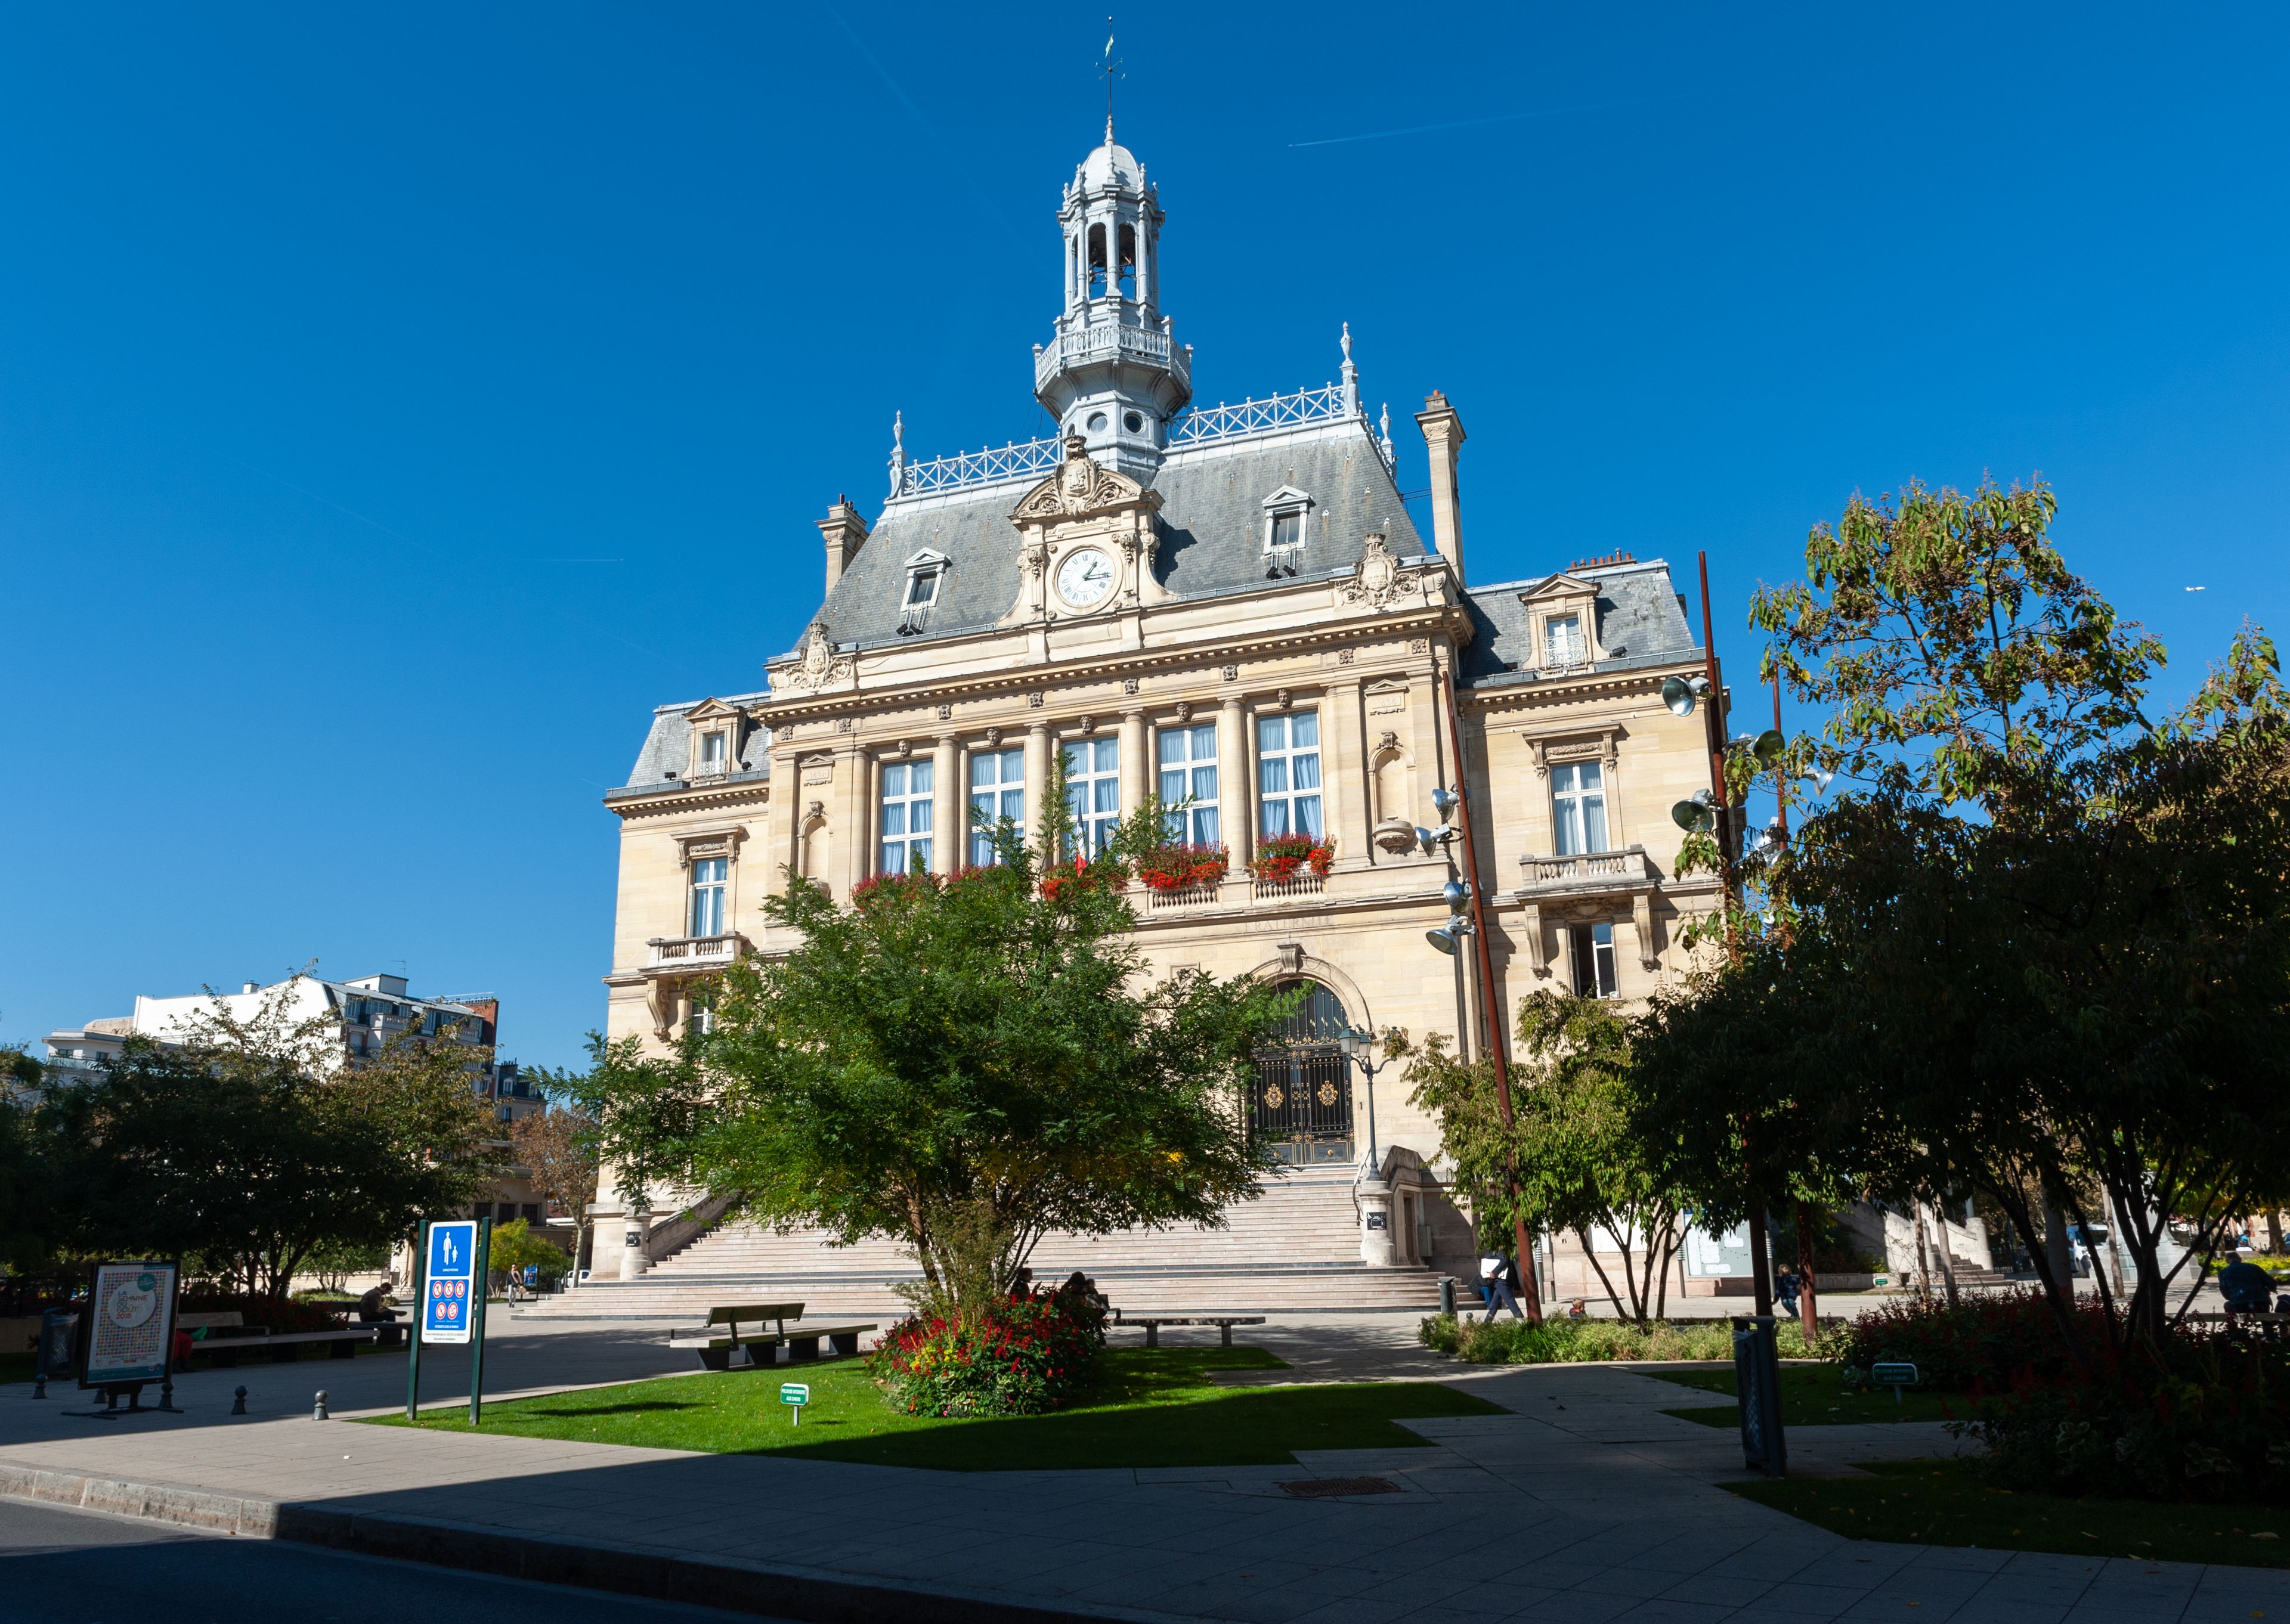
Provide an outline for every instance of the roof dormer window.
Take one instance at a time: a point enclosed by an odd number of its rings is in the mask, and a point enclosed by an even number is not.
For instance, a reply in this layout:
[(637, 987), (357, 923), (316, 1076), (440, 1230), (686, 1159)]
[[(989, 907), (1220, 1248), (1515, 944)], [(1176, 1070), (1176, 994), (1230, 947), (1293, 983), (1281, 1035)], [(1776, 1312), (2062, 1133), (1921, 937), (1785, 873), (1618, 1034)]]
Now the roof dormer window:
[(1265, 500), (1262, 505), (1266, 515), (1263, 546), (1268, 579), (1295, 574), (1301, 557), (1311, 498), (1307, 493), (1285, 484)]
[(937, 601), (949, 559), (933, 549), (924, 548), (906, 560), (907, 575), (898, 630), (903, 635), (918, 634), (925, 630), (931, 612)]

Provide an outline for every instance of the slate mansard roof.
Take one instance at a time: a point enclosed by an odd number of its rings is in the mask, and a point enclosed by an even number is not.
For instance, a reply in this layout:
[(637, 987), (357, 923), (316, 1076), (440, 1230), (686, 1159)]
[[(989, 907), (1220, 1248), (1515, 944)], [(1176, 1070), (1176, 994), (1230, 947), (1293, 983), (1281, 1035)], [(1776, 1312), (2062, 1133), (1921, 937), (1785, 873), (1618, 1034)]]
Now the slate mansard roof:
[[(1607, 657), (1597, 663), (1600, 671), (1676, 662), (1699, 648), (1687, 624), (1684, 598), (1676, 591), (1666, 562), (1654, 560), (1569, 569), (1568, 575), (1597, 583), (1597, 638)], [(1520, 596), (1549, 578), (1469, 587), (1464, 604), (1477, 633), (1461, 654), (1462, 683), (1475, 688), (1536, 681), (1531, 668), (1536, 663), (1529, 613)]]
[[(1265, 500), (1287, 485), (1311, 500), (1295, 579), (1307, 580), (1354, 566), (1369, 532), (1382, 532), (1394, 556), (1420, 558), (1424, 548), (1364, 419), (1349, 419), (1171, 452), (1147, 484), (1162, 497), (1156, 572), (1164, 587), (1181, 599), (1209, 597), (1265, 587)], [(893, 500), (817, 613), (838, 647), (867, 647), (986, 632), (1011, 611), (1019, 596), (1018, 531), (1010, 516), (1039, 476), (955, 493)], [(925, 630), (902, 636), (899, 628), (910, 557), (926, 548), (949, 560)]]
[[(690, 772), (692, 728), (685, 715), (703, 701), (696, 700), (655, 708), (648, 732), (623, 789), (608, 795), (657, 788), (669, 782), (668, 774), (672, 772), (681, 780)], [(710, 782), (767, 781), (769, 777), (769, 740), (766, 729), (748, 728), (733, 768), (723, 780)], [(763, 702), (770, 696), (764, 692), (723, 696), (723, 703), (735, 707)]]

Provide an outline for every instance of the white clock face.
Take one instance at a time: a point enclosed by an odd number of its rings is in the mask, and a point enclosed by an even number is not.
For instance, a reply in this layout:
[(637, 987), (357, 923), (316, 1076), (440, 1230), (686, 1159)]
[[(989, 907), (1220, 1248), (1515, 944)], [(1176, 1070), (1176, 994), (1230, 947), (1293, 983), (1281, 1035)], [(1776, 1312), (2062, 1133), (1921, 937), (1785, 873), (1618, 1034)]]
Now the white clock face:
[(1102, 600), (1112, 588), (1114, 579), (1112, 565), (1106, 555), (1093, 548), (1082, 548), (1068, 556), (1058, 571), (1056, 583), (1060, 595), (1070, 604), (1078, 608), (1090, 608)]

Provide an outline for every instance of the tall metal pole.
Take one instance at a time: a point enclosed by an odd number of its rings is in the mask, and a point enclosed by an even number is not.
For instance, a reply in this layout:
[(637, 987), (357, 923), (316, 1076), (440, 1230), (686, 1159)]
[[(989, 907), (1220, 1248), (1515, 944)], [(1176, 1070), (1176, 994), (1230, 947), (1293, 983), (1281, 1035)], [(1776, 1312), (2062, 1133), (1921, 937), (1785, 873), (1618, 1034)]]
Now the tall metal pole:
[(426, 1313), (426, 1268), (428, 1252), (427, 1226), (417, 1223), (412, 1297), (413, 1311), (408, 1331), (408, 1380), (406, 1418), (409, 1426), (417, 1423), (420, 1381), (420, 1330)]
[[(1468, 773), (1460, 735), (1459, 708), (1451, 668), (1442, 668), (1440, 675), (1448, 716), (1457, 801), (1453, 812), (1461, 832), (1477, 952), (1482, 980), (1482, 1004), (1487, 1019), (1488, 1045), (1493, 1062), (1501, 1120), (1507, 1132), (1514, 1127), (1515, 1118), (1508, 1071), (1507, 1047), (1488, 939), (1479, 871), (1477, 863), (1467, 784)], [(1506, 1188), (1515, 1214), (1514, 1239), (1525, 1293), (1524, 1306), (1530, 1322), (1541, 1323), (1542, 1312), (1530, 1236), (1519, 1206), (1516, 1159), (1507, 1156)]]
[(473, 1313), (471, 1341), (472, 1350), (469, 1401), (469, 1421), (473, 1429), (480, 1425), (482, 1406), (484, 1339), (488, 1309), (490, 1234), (492, 1221), (490, 1216), (478, 1220), (476, 1250), (474, 1268)]
[[(1726, 912), (1725, 929), (1729, 956), (1739, 957), (1735, 915), (1739, 904), (1738, 880), (1733, 856), (1733, 818), (1729, 808), (1725, 770), (1726, 696), (1714, 645), (1714, 632), (1705, 549), (1697, 554), (1705, 650), (1705, 675), (1709, 688), (1705, 732), (1709, 742), (1713, 801), (1716, 812), (1722, 900)], [(1768, 1316), (1774, 1309), (1766, 1219), (1761, 1196), (1753, 1197), (1748, 1220), (1756, 1315)]]
[[(1800, 1323), (1809, 1347), (1818, 1334), (1817, 1270), (1815, 1265), (1816, 1238), (1813, 1207), (1802, 1200), (1797, 1204), (1796, 1220), (1800, 1297)], [(1776, 771), (1777, 825), (1782, 843), (1786, 844), (1789, 830), (1787, 770)], [(1782, 686), (1778, 665), (1773, 676), (1774, 731), (1782, 732)], [(1784, 916), (1780, 925), (1784, 947), (1790, 943), (1790, 928)]]

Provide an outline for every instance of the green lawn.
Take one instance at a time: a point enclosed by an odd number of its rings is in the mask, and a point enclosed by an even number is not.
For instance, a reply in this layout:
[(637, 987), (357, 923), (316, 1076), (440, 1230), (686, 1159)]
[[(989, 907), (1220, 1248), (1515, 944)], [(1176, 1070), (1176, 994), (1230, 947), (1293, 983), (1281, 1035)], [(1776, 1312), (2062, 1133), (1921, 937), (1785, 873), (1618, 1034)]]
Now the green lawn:
[[(1049, 1415), (1009, 1419), (948, 1420), (905, 1415), (889, 1405), (860, 1359), (828, 1361), (798, 1368), (699, 1373), (487, 1406), (482, 1431), (524, 1436), (718, 1452), (757, 1452), (872, 1464), (971, 1470), (1291, 1464), (1298, 1449), (1421, 1446), (1424, 1440), (1392, 1423), (1396, 1419), (1503, 1413), (1500, 1407), (1436, 1383), (1387, 1383), (1224, 1389), (1207, 1380), (1212, 1370), (1281, 1370), (1285, 1364), (1257, 1348), (1108, 1350), (1095, 1387), (1076, 1408)], [(787, 1380), (808, 1382), (813, 1395), (798, 1428), (778, 1396)], [(424, 1412), (423, 1427), (467, 1431), (466, 1410)], [(404, 1425), (402, 1414), (380, 1424)]]
[[(1842, 1388), (1838, 1364), (1825, 1363), (1818, 1364), (1787, 1364), (1780, 1367), (1783, 1426), (1792, 1427), (1862, 1422), (1924, 1421), (1966, 1418), (1971, 1411), (1966, 1397), (1908, 1389), (1897, 1404), (1889, 1388), (1850, 1394)], [(1678, 1408), (1663, 1412), (1712, 1427), (1729, 1428), (1738, 1425), (1735, 1377), (1731, 1368), (1642, 1372), (1653, 1379), (1724, 1396), (1729, 1402), (1722, 1406)]]
[(2290, 1507), (2238, 1505), (2199, 1507), (2142, 1501), (2078, 1500), (1995, 1489), (1978, 1480), (1963, 1462), (1926, 1460), (1871, 1464), (1863, 1469), (1874, 1476), (1853, 1479), (1788, 1479), (1725, 1484), (1734, 1492), (1848, 1537), (1913, 1543), (2274, 1567), (2290, 1567)]

